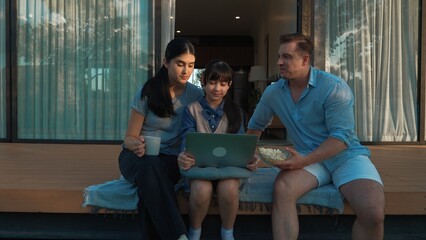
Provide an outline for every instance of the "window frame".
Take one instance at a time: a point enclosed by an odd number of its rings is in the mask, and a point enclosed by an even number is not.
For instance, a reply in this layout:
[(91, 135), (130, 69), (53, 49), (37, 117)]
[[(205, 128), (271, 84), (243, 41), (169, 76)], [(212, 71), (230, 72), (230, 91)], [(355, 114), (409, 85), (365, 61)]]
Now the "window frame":
[[(22, 139), (18, 138), (18, 86), (17, 82), (18, 76), (18, 57), (16, 40), (17, 38), (17, 27), (18, 21), (17, 17), (18, 9), (17, 10), (18, 2), (16, 1), (9, 1), (5, 0), (6, 36), (6, 88), (6, 138), (0, 138), (0, 142), (27, 143), (64, 143), (87, 144), (117, 144), (122, 142), (122, 140), (84, 140), (40, 139)], [(151, 37), (152, 47), (150, 50), (152, 54), (156, 59), (152, 61), (153, 67), (148, 73), (148, 78), (152, 77), (157, 68), (159, 68), (157, 58), (162, 59), (159, 57), (160, 52), (158, 51), (159, 47), (155, 40), (161, 38), (161, 33), (158, 26), (155, 26), (161, 17), (161, 11), (156, 11), (161, 8), (161, 1), (156, 0), (151, 2), (151, 13), (150, 22), (152, 22), (151, 28), (153, 33)]]

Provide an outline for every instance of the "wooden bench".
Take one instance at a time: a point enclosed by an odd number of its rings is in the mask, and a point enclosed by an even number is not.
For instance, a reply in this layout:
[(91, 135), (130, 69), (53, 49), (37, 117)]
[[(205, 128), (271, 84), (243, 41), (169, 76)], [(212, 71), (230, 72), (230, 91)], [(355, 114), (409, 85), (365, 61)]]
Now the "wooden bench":
[[(120, 145), (49, 144), (0, 143), (0, 212), (64, 213), (90, 213), (90, 208), (82, 208), (82, 194), (85, 187), (114, 179), (118, 179), (120, 175), (118, 168), (117, 159), (120, 149)], [(426, 215), (426, 146), (404, 145), (381, 145), (379, 146), (369, 146), (372, 152), (372, 159), (379, 170), (385, 185), (386, 201), (386, 208), (385, 213), (391, 215)], [(270, 214), (263, 210), (255, 209), (249, 211), (243, 210), (238, 214)], [(178, 200), (183, 214), (188, 212), (186, 201), (183, 197)], [(301, 209), (300, 214), (320, 214), (307, 207)], [(353, 214), (352, 210), (346, 204), (344, 214)], [(218, 214), (217, 208), (212, 206), (208, 214)]]

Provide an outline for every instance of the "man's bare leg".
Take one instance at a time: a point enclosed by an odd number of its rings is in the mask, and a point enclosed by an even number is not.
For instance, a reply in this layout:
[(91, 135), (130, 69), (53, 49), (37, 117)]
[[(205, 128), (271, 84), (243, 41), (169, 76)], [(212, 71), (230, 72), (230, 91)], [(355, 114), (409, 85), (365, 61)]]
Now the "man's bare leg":
[(299, 229), (298, 213), (297, 211), (296, 202), (298, 198), (310, 190), (316, 187), (318, 183), (315, 177), (303, 169), (287, 171), (281, 171), (277, 177), (274, 186), (274, 194), (272, 214), (273, 240), (294, 240), (298, 239)]
[(383, 239), (384, 231), (384, 217), (385, 199), (383, 186), (376, 181), (364, 179), (358, 179), (360, 180), (355, 180), (341, 186), (340, 190), (342, 194), (348, 202), (355, 213), (356, 217), (352, 230), (352, 240), (376, 240)]

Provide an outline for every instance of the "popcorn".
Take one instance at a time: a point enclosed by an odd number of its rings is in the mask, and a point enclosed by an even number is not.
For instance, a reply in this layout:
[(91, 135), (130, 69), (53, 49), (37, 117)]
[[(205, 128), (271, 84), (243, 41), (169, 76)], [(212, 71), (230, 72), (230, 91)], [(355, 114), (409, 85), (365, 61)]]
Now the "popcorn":
[(285, 160), (286, 158), (286, 156), (280, 149), (270, 148), (259, 147), (259, 153), (264, 161), (271, 163), (278, 163)]

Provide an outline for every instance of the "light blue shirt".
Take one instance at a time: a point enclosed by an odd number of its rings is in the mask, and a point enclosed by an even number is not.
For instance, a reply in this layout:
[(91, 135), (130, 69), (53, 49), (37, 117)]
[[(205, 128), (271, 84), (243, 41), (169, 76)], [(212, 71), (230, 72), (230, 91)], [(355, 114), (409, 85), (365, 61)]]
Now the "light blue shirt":
[(248, 129), (263, 130), (269, 125), (274, 115), (277, 115), (284, 125), (289, 136), (297, 151), (304, 155), (308, 154), (320, 146), (327, 138), (331, 137), (340, 140), (346, 144), (348, 153), (355, 154), (370, 154), (368, 149), (360, 144), (358, 139), (354, 131), (354, 113), (353, 109), (354, 101), (352, 91), (345, 81), (334, 75), (311, 67), (309, 82), (306, 88), (297, 102), (293, 101), (288, 83), (288, 80), (282, 79), (271, 85), (266, 88), (248, 124)]
[(180, 128), (182, 121), (182, 117), (185, 107), (190, 103), (196, 101), (204, 95), (202, 89), (190, 83), (187, 83), (184, 92), (176, 98), (172, 99), (174, 110), (176, 114), (174, 116), (161, 118), (148, 108), (146, 97), (142, 102), (141, 97), (141, 89), (138, 90), (131, 105), (134, 110), (145, 116), (144, 123), (140, 134), (150, 136), (160, 136), (161, 140), (160, 153), (174, 155), (178, 155), (180, 151), (181, 140), (182, 140), (180, 133)]

